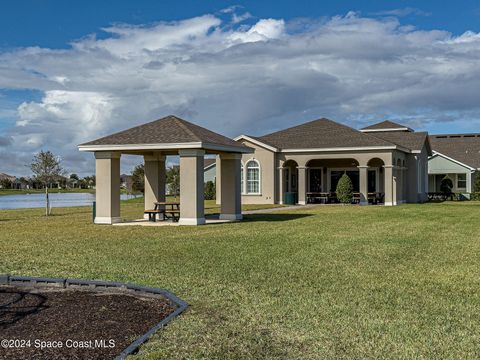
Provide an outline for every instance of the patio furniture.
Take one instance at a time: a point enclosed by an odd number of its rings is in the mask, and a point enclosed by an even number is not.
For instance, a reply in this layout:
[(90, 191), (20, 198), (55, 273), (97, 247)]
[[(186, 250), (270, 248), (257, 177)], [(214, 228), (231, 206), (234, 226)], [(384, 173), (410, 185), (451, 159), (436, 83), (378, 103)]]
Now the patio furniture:
[(358, 192), (353, 192), (353, 196), (352, 201), (353, 203), (358, 204), (360, 203), (360, 193)]
[(178, 222), (180, 218), (180, 203), (178, 202), (155, 202), (155, 209), (163, 212), (163, 220), (167, 220), (170, 219), (174, 222)]
[[(153, 209), (149, 210), (145, 210), (144, 213), (144, 214), (148, 214), (149, 218), (149, 221), (156, 222), (157, 213), (158, 214), (163, 214), (164, 216), (164, 210), (162, 209)], [(165, 215), (164, 218), (165, 220)]]

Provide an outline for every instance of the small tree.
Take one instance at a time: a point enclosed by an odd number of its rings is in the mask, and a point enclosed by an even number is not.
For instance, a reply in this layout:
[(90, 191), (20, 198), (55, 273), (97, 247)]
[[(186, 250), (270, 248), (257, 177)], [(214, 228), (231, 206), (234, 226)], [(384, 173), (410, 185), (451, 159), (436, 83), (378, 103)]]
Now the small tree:
[(343, 204), (347, 204), (352, 203), (353, 197), (353, 185), (351, 180), (345, 172), (339, 180), (336, 189), (337, 199)]
[(205, 183), (204, 190), (204, 199), (207, 200), (214, 200), (216, 196), (216, 192), (215, 185), (213, 181), (208, 181)]
[(144, 193), (145, 187), (144, 178), (145, 180), (144, 164), (141, 164), (136, 166), (132, 172), (132, 190), (136, 192), (139, 192)]
[(451, 179), (447, 176), (443, 177), (445, 178), (442, 178), (440, 186), (440, 190), (443, 194), (448, 195), (452, 194), (453, 183)]
[(48, 185), (57, 180), (61, 177), (64, 171), (61, 165), (61, 159), (49, 151), (45, 151), (41, 150), (39, 153), (35, 154), (30, 167), (34, 175), (36, 181), (40, 183), (45, 187), (46, 203), (46, 210), (45, 215), (47, 216), (51, 214), (51, 209), (49, 199), (48, 189)]
[(179, 167), (177, 166), (173, 166), (169, 168), (168, 167), (166, 174), (167, 181), (166, 179), (166, 181), (169, 187), (170, 191), (174, 196), (176, 200), (180, 190), (180, 174)]

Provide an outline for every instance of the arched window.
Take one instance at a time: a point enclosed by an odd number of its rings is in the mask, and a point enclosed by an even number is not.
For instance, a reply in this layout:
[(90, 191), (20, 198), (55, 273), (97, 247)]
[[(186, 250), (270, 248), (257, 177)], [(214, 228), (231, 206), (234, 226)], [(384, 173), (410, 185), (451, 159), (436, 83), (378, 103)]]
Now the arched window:
[(257, 160), (250, 160), (246, 165), (247, 174), (246, 181), (247, 181), (246, 186), (246, 193), (249, 194), (260, 194), (260, 166)]

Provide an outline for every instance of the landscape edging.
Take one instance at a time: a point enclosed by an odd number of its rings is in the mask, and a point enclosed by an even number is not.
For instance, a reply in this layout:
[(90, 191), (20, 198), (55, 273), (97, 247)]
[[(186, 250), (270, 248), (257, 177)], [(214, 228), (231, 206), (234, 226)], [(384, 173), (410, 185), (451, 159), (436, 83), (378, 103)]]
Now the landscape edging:
[(59, 286), (66, 288), (80, 286), (90, 287), (98, 289), (116, 288), (149, 294), (161, 295), (169, 300), (177, 306), (177, 309), (148, 330), (147, 332), (140, 336), (118, 355), (114, 360), (122, 360), (136, 352), (140, 346), (149, 340), (154, 334), (187, 309), (189, 305), (184, 301), (172, 293), (164, 289), (119, 282), (95, 280), (84, 280), (65, 278), (32, 277), (28, 276), (19, 276), (4, 274), (0, 274), (0, 285), (45, 285)]

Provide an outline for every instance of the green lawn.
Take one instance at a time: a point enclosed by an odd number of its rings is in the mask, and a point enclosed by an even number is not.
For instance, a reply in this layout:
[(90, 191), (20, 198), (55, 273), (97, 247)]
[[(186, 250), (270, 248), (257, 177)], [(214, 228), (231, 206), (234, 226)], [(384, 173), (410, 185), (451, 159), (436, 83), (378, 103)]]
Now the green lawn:
[[(190, 308), (141, 349), (140, 358), (217, 358), (221, 359), (298, 358), (480, 358), (480, 202), (449, 203), (440, 204), (406, 205), (395, 207), (322, 206), (268, 214), (246, 216), (245, 222), (195, 227), (123, 227), (92, 225), (90, 208), (55, 209), (55, 217), (42, 217), (43, 210), (0, 211), (0, 273), (124, 281), (167, 288), (191, 304)], [(138, 217), (142, 204), (134, 201), (122, 203), (124, 217)]]

